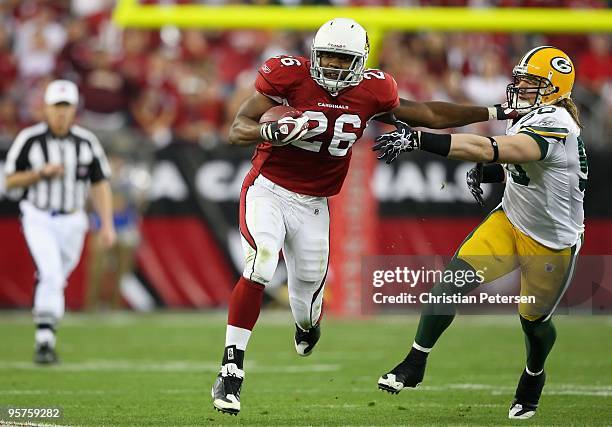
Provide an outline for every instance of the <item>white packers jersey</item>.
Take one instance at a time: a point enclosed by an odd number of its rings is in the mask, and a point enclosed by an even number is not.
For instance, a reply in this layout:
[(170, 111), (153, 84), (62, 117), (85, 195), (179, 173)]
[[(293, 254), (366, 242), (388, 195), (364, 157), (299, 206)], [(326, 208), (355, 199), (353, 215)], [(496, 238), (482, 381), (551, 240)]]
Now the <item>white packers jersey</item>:
[(588, 171), (587, 157), (584, 144), (580, 136), (580, 128), (562, 106), (543, 106), (523, 117), (507, 129), (507, 136), (522, 133), (532, 136), (541, 148), (542, 156), (539, 161), (505, 166), (508, 172), (502, 206), (510, 222), (522, 232), (551, 249), (562, 249), (575, 245), (584, 230), (584, 220), (583, 201)]

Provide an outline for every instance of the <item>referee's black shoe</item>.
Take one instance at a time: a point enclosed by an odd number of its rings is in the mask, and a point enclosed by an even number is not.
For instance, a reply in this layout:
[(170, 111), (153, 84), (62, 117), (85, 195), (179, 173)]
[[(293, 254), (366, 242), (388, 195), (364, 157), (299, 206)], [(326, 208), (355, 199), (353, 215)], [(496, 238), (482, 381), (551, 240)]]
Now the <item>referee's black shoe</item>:
[(510, 407), (508, 415), (509, 419), (528, 419), (534, 416), (536, 412), (541, 394), (544, 386), (546, 377), (545, 372), (543, 371), (537, 375), (531, 375), (525, 369), (520, 378), (515, 394), (515, 398)]
[(220, 412), (232, 415), (237, 415), (240, 410), (240, 393), (244, 375), (244, 371), (232, 363), (223, 365), (211, 390), (211, 395), (213, 399), (213, 407)]
[(320, 338), (321, 334), (320, 325), (318, 324), (305, 331), (303, 330), (296, 324), (296, 330), (294, 339), (296, 352), (303, 357), (309, 356)]
[(34, 356), (34, 363), (43, 365), (56, 364), (59, 362), (59, 359), (56, 352), (54, 348), (47, 343), (43, 343), (41, 344), (36, 344)]

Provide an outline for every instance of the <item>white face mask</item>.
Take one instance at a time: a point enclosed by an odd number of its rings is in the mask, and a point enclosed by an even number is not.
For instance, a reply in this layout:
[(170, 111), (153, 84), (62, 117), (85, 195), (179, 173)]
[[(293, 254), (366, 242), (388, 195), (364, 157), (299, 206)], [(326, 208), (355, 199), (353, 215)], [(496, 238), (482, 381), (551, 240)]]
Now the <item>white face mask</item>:
[[(340, 51), (332, 51), (328, 49), (318, 49), (313, 46), (311, 58), (311, 76), (317, 83), (327, 89), (330, 93), (334, 94), (348, 87), (358, 85), (361, 81), (363, 77), (363, 71), (365, 67), (365, 57), (351, 53)], [(320, 55), (324, 52), (347, 54), (353, 56), (353, 60), (347, 69), (334, 68), (321, 66), (321, 60)], [(334, 74), (337, 73), (337, 77), (329, 77), (330, 73)]]
[[(547, 90), (550, 86), (550, 83), (544, 79), (538, 79), (538, 81), (534, 82), (532, 86), (519, 88), (518, 85), (520, 81), (525, 75), (516, 73), (513, 74), (514, 81), (506, 87), (508, 107), (516, 110), (521, 114), (527, 113), (539, 107), (542, 103), (541, 101)], [(527, 92), (535, 94), (535, 98), (531, 101), (523, 99), (519, 96), (521, 92), (523, 93)]]

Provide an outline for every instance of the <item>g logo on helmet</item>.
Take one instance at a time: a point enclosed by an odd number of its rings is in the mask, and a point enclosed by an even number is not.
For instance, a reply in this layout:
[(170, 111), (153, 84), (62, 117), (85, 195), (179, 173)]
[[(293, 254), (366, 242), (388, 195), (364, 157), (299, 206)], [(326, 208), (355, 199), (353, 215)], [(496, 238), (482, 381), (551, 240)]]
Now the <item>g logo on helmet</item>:
[(564, 74), (569, 74), (573, 71), (572, 65), (566, 58), (562, 57), (556, 57), (551, 60), (551, 66), (557, 71)]

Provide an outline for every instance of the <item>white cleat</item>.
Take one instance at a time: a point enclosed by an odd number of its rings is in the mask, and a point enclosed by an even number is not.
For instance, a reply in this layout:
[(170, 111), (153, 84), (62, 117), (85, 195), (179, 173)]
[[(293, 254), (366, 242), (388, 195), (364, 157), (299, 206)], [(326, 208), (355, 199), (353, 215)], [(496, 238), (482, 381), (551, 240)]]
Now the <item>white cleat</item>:
[(508, 416), (509, 419), (518, 419), (523, 420), (532, 418), (536, 413), (536, 408), (529, 405), (523, 405), (519, 403), (514, 403), (510, 408)]
[(394, 394), (398, 393), (405, 388), (414, 388), (419, 386), (423, 381), (426, 363), (426, 360), (418, 361), (413, 360), (408, 357), (389, 372), (381, 376), (378, 381), (378, 389)]
[(386, 391), (390, 393), (395, 394), (399, 393), (404, 387), (404, 385), (401, 381), (397, 381), (396, 374), (389, 373), (380, 377), (378, 381), (378, 385), (379, 389)]
[(218, 411), (232, 415), (237, 415), (241, 409), (240, 404), (240, 392), (242, 383), (244, 376), (244, 371), (237, 368), (235, 364), (227, 364), (222, 367), (211, 390), (211, 396), (213, 400), (213, 405)]

